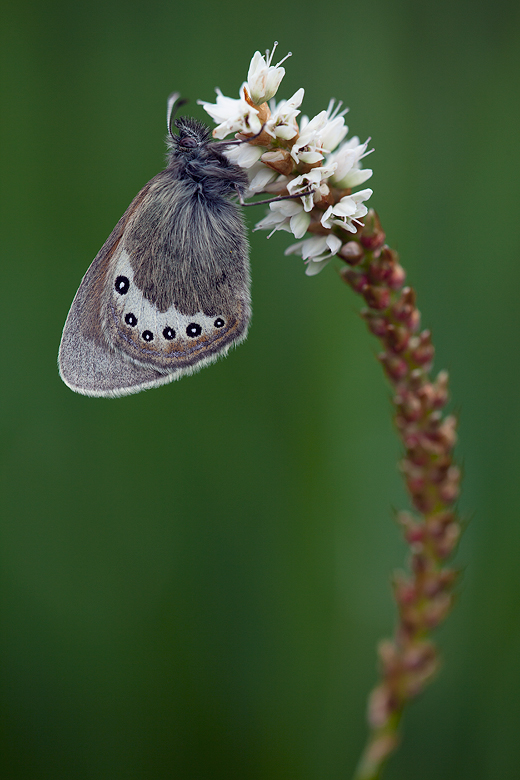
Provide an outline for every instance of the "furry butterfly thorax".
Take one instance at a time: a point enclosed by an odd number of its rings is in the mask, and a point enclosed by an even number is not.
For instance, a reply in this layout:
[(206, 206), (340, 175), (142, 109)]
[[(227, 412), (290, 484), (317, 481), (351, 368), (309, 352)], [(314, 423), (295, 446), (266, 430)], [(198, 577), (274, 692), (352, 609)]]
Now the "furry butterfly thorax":
[(67, 317), (59, 351), (59, 368), (62, 379), (73, 391), (90, 396), (121, 396), (164, 384), (191, 373), (227, 353), (228, 349), (245, 338), (251, 314), (248, 245), (241, 211), (232, 198), (238, 194), (241, 199), (249, 183), (246, 173), (224, 155), (225, 143), (211, 141), (210, 129), (196, 119), (181, 116), (174, 122), (179, 134), (171, 132), (169, 107), (167, 166), (140, 191), (114, 229), (84, 276)]

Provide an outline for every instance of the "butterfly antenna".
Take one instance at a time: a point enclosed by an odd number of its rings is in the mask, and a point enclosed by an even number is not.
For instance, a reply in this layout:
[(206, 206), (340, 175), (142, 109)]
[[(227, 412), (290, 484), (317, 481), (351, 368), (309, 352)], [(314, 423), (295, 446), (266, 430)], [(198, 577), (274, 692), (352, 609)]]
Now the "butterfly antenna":
[[(167, 104), (167, 127), (169, 136), (173, 139), (174, 137), (173, 130), (172, 132), (173, 121), (180, 107), (189, 101), (185, 99), (180, 99), (180, 93), (174, 92), (168, 97)], [(175, 111), (173, 110), (175, 106)]]

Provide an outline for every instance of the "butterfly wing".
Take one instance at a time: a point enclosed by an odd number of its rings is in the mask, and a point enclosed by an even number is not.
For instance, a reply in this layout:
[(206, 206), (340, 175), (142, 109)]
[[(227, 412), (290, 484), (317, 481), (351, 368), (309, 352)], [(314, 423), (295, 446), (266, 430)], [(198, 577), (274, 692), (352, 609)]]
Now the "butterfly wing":
[(162, 313), (155, 305), (145, 298), (135, 279), (135, 275), (128, 252), (123, 248), (119, 253), (111, 271), (111, 287), (107, 308), (105, 334), (111, 344), (139, 366), (154, 369), (162, 373), (174, 373), (179, 376), (196, 370), (226, 353), (230, 346), (244, 338), (249, 317), (247, 302), (236, 297), (231, 304), (223, 298), (220, 306), (213, 313), (205, 313), (200, 309), (192, 314), (183, 312), (173, 303)]
[(136, 197), (87, 271), (74, 300), (65, 325), (59, 355), (60, 374), (65, 383), (76, 392), (93, 396), (121, 396), (164, 384), (195, 371), (226, 353), (230, 347), (245, 338), (250, 317), (249, 272), (246, 241), (241, 218), (235, 206), (227, 201), (217, 204), (186, 203), (164, 172), (153, 179)]

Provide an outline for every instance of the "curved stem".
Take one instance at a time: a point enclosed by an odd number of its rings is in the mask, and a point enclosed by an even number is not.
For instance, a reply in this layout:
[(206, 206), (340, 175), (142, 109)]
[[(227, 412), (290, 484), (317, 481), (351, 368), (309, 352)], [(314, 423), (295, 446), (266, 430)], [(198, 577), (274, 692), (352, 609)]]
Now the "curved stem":
[(420, 330), (420, 318), (413, 289), (405, 286), (405, 273), (398, 261), (397, 253), (384, 244), (385, 237), (376, 213), (370, 210), (363, 228), (340, 248), (339, 255), (347, 265), (340, 273), (343, 279), (368, 305), (361, 313), (371, 331), (380, 341), (382, 348), (379, 359), (394, 390), (394, 421), (405, 451), (400, 466), (415, 512), (399, 512), (397, 518), (410, 549), (410, 572), (394, 574), (393, 589), (398, 611), (398, 619), (393, 638), (380, 642), (379, 649), (381, 679), (370, 695), (368, 709), (369, 737), (355, 774), (355, 780), (375, 780), (381, 777), (386, 762), (399, 743), (400, 722), (406, 704), (421, 692), (434, 675), (438, 665), (436, 648), (430, 639), (431, 631), (445, 619), (452, 605), (452, 590), (458, 572), (445, 566), (457, 544), (462, 528), (453, 508), (459, 494), (460, 470), (453, 462), (453, 450), (456, 440), (456, 419), (451, 415), (444, 416), (442, 411), (448, 400), (448, 374), (442, 370), (434, 381), (430, 377), (434, 353), (430, 330)]

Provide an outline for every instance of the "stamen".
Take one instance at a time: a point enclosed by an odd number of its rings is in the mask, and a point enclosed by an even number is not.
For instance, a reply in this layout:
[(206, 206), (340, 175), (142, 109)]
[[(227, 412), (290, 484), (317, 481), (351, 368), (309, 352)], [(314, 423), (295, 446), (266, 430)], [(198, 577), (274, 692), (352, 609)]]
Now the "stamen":
[(277, 68), (291, 56), (292, 56), (292, 52), (288, 52), (286, 56), (279, 61), (275, 67)]
[(349, 109), (347, 108), (343, 109), (340, 114), (339, 111), (344, 102), (340, 100), (335, 108), (333, 108), (335, 103), (335, 98), (332, 98), (329, 102), (328, 107), (326, 112), (329, 120), (333, 120), (337, 116), (344, 116), (348, 113)]
[(272, 58), (279, 42), (275, 41), (271, 53), (267, 48), (266, 53), (266, 63), (269, 68), (271, 65)]

